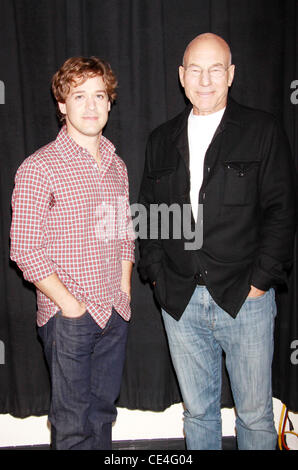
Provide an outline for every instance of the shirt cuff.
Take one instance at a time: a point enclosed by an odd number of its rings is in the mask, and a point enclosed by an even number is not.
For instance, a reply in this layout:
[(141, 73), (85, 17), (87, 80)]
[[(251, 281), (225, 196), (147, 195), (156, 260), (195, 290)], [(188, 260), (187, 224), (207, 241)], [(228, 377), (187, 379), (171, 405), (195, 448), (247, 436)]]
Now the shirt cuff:
[(135, 262), (135, 257), (134, 252), (135, 246), (134, 242), (125, 242), (121, 247), (121, 260), (130, 261), (133, 263)]
[(32, 252), (30, 255), (21, 257), (15, 256), (10, 256), (17, 264), (20, 269), (23, 273), (24, 279), (32, 283), (40, 281), (46, 278), (52, 274), (56, 272), (56, 267), (54, 263), (50, 260), (44, 257), (32, 256)]

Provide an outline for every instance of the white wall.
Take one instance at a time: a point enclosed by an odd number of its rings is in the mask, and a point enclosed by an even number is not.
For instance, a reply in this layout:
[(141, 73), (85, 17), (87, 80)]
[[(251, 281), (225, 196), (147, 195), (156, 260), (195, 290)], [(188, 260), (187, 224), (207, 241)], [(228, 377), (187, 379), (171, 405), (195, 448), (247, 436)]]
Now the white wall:
[[(135, 410), (130, 410), (119, 408), (117, 421), (113, 427), (113, 440), (163, 439), (168, 438), (183, 438), (182, 404), (177, 404), (160, 413)], [(7, 415), (0, 415), (0, 447), (49, 444), (50, 440), (50, 432), (46, 416), (40, 417), (31, 417), (24, 419), (18, 419), (6, 414)], [(234, 410), (230, 409), (222, 409), (223, 431), (223, 436), (231, 436), (235, 434), (235, 419)], [(278, 400), (274, 399), (274, 408), (275, 424), (278, 431), (279, 422), (282, 409), (282, 403)], [(291, 435), (287, 435), (287, 442), (291, 449), (298, 450), (298, 438)], [(289, 413), (289, 416), (294, 426), (294, 431), (298, 434), (298, 414)]]

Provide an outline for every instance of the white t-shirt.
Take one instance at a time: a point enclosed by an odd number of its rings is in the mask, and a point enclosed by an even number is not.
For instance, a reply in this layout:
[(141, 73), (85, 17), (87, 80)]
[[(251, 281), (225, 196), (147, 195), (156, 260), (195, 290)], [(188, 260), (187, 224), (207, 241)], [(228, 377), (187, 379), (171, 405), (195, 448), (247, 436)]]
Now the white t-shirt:
[(190, 184), (190, 198), (194, 219), (197, 220), (199, 192), (202, 184), (203, 179), (204, 163), (205, 154), (216, 130), (222, 118), (225, 108), (224, 108), (219, 111), (208, 115), (194, 115), (192, 110), (188, 119), (188, 132), (189, 154)]

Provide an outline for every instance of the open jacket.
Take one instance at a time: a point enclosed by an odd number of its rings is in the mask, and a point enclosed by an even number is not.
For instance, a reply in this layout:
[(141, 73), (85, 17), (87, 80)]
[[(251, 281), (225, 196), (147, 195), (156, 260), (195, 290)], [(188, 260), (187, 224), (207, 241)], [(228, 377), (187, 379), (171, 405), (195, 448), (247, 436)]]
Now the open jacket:
[[(179, 115), (155, 129), (150, 136), (147, 144), (145, 168), (140, 190), (139, 202), (142, 207), (140, 222), (147, 225), (147, 233), (140, 238), (141, 258), (139, 268), (142, 278), (155, 282), (155, 296), (162, 308), (178, 320), (187, 306), (201, 275), (214, 301), (234, 318), (247, 297), (251, 285), (263, 290), (285, 282), (292, 263), (293, 243), (296, 224), (296, 200), (295, 171), (287, 139), (274, 117), (267, 113), (242, 106), (229, 98), (225, 112), (205, 155), (203, 181), (199, 194), (199, 203), (203, 209), (203, 245), (194, 249), (186, 249), (186, 243), (190, 242), (189, 235), (185, 236), (181, 228), (181, 237), (177, 237), (177, 217), (169, 212), (169, 237), (161, 233), (164, 221), (150, 233), (151, 216), (150, 211), (154, 204), (177, 205), (183, 212), (183, 206), (190, 205), (190, 182), (187, 122), (191, 107), (189, 106)], [(199, 229), (201, 218), (195, 223), (192, 216), (192, 230)]]

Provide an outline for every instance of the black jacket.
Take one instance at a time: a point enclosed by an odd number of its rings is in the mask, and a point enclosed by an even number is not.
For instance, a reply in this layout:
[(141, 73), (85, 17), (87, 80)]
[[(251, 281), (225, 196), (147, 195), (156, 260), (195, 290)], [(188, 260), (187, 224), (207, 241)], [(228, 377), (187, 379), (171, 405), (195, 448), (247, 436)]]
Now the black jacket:
[[(154, 288), (156, 298), (162, 308), (178, 320), (186, 307), (197, 284), (199, 273), (216, 303), (232, 316), (236, 316), (248, 294), (251, 285), (263, 290), (285, 282), (292, 262), (294, 236), (296, 225), (296, 214), (295, 210), (296, 194), (294, 175), (295, 171), (286, 137), (273, 116), (267, 113), (241, 106), (230, 98), (224, 114), (204, 158), (204, 176), (199, 195), (199, 203), (203, 205), (203, 246), (198, 250), (185, 250), (185, 243), (190, 241), (182, 237), (176, 239), (171, 231), (169, 239), (162, 239), (161, 234), (140, 240), (141, 259), (139, 267), (142, 278), (157, 282)], [(179, 204), (180, 208), (185, 204), (190, 204), (190, 184), (187, 121), (191, 109), (190, 105), (179, 115), (155, 129), (150, 136), (147, 144), (145, 168), (138, 202), (147, 208), (147, 215), (143, 214), (143, 224), (147, 216), (148, 230), (150, 223), (149, 204)]]

